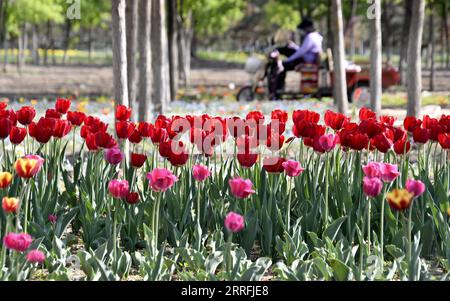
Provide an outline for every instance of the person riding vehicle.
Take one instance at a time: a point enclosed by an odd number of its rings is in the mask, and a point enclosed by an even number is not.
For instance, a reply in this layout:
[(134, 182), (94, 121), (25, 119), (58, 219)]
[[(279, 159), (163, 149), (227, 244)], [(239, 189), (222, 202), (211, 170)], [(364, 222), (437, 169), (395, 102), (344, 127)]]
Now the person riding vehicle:
[[(302, 63), (308, 63), (313, 64), (317, 62), (321, 54), (323, 37), (315, 29), (313, 21), (309, 19), (305, 19), (296, 27), (302, 32), (303, 42), (300, 47), (290, 40), (288, 42), (286, 46), (278, 48), (269, 55), (273, 59), (277, 59), (277, 66), (276, 71), (272, 73), (269, 82), (269, 93), (270, 99), (279, 99), (278, 93), (284, 90), (286, 74), (289, 71), (295, 70), (296, 66)], [(282, 61), (277, 58), (282, 54), (288, 58)]]

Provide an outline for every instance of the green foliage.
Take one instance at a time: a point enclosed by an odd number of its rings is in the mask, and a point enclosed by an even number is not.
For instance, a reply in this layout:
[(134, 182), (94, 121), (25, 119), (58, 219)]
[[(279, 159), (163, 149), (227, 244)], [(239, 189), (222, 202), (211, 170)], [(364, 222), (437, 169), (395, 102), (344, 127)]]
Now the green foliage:
[[(182, 15), (186, 16), (192, 12), (196, 34), (201, 37), (217, 36), (224, 33), (236, 23), (243, 15), (243, 11), (245, 7), (245, 0), (189, 0), (183, 2), (184, 6), (180, 8)], [(193, 26), (189, 22), (189, 20), (186, 20), (185, 24), (189, 27)]]
[(269, 1), (264, 7), (265, 17), (268, 23), (272, 24), (285, 29), (295, 30), (301, 19), (300, 15), (297, 11), (293, 9), (291, 5), (282, 3), (278, 3), (274, 1)]

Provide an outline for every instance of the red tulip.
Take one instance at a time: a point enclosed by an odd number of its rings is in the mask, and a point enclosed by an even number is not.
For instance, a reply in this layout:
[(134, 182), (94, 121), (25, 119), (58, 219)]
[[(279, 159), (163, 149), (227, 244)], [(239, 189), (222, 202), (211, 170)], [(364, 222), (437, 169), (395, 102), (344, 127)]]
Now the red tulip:
[(439, 143), (443, 149), (450, 149), (450, 134), (446, 133), (446, 134), (443, 133), (438, 135), (438, 139)]
[(404, 119), (403, 125), (404, 125), (405, 130), (412, 133), (415, 129), (421, 125), (421, 120), (414, 117), (408, 116)]
[(127, 196), (125, 200), (128, 203), (132, 205), (138, 203), (139, 201), (139, 194), (136, 192), (130, 192)]
[(394, 122), (395, 122), (396, 118), (392, 116), (380, 116), (380, 122), (387, 126), (393, 126)]
[(263, 168), (266, 172), (271, 173), (280, 173), (284, 171), (283, 163), (286, 162), (286, 159), (281, 157), (268, 157), (263, 160)]
[(71, 103), (70, 99), (67, 99), (59, 98), (56, 100), (55, 107), (56, 111), (62, 114), (66, 114), (69, 110), (71, 105)]
[(168, 135), (167, 130), (164, 128), (158, 127), (154, 127), (152, 132), (151, 135), (151, 139), (154, 144), (159, 144), (165, 141), (169, 138)]
[(57, 109), (49, 108), (51, 109), (47, 109), (45, 114), (45, 118), (49, 118), (60, 119), (62, 116), (63, 115), (56, 110)]
[(81, 126), (84, 121), (86, 117), (85, 113), (81, 112), (74, 112), (70, 111), (68, 112), (67, 113), (67, 120), (69, 120), (73, 126)]
[(167, 158), (170, 156), (171, 152), (172, 144), (172, 140), (168, 140), (159, 144), (159, 153), (162, 157)]
[(390, 148), (391, 148), (393, 143), (391, 139), (387, 138), (385, 134), (383, 133), (377, 135), (371, 139), (371, 145), (375, 146), (379, 151), (383, 153), (387, 153)]
[(256, 153), (251, 153), (247, 152), (245, 153), (238, 153), (237, 155), (237, 159), (239, 163), (242, 167), (249, 168), (253, 166), (256, 162), (258, 158), (258, 154)]
[(185, 165), (189, 158), (189, 156), (187, 152), (186, 151), (185, 146), (182, 141), (178, 141), (178, 144), (174, 144), (176, 145), (175, 149), (171, 150), (171, 152), (169, 155), (168, 159), (170, 163), (174, 166), (181, 166)]
[(18, 121), (23, 125), (29, 125), (33, 120), (36, 115), (36, 112), (34, 108), (30, 106), (23, 106), (16, 112), (17, 118)]
[(37, 142), (42, 143), (47, 143), (53, 135), (53, 131), (56, 123), (55, 119), (42, 117), (38, 122), (37, 124), (33, 122), (28, 126), (29, 135), (34, 138)]
[(2, 117), (4, 118), (0, 118), (0, 139), (6, 139), (9, 135), (11, 131), (11, 130), (14, 125), (10, 118)]
[(227, 119), (227, 125), (228, 131), (235, 139), (245, 134), (245, 128), (246, 128), (245, 124), (246, 124), (245, 120), (244, 120), (239, 117), (233, 117)]
[(72, 125), (68, 120), (64, 120), (58, 119), (55, 125), (55, 127), (53, 131), (53, 136), (58, 138), (62, 138), (68, 134), (71, 130), (72, 129)]
[(119, 139), (128, 139), (133, 132), (135, 128), (135, 126), (133, 123), (126, 121), (120, 121), (116, 122), (116, 132)]
[(365, 108), (361, 108), (359, 112), (359, 119), (362, 121), (372, 119), (376, 119), (376, 113), (371, 110), (372, 109)]
[(141, 137), (147, 138), (151, 137), (151, 135), (153, 131), (153, 125), (150, 123), (144, 122), (140, 122), (138, 125), (138, 130)]
[(123, 105), (116, 105), (115, 118), (120, 121), (128, 121), (131, 116), (132, 110), (129, 108)]
[(265, 118), (263, 113), (259, 111), (251, 111), (253, 112), (249, 112), (246, 116), (246, 120), (253, 120), (257, 123), (255, 124), (260, 124), (264, 123), (264, 120)]
[(135, 129), (132, 133), (128, 138), (128, 139), (131, 143), (136, 144), (140, 143), (142, 140), (142, 138), (138, 130), (139, 129)]
[(400, 155), (408, 153), (410, 150), (411, 145), (405, 136), (405, 138), (404, 139), (396, 141), (393, 146), (394, 151), (395, 153)]
[(293, 112), (293, 117), (292, 117), (294, 124), (296, 124), (302, 121), (305, 121), (317, 124), (319, 122), (320, 118), (320, 114), (317, 113), (312, 111), (306, 110), (297, 110)]
[(9, 137), (11, 143), (17, 145), (21, 143), (25, 138), (27, 134), (27, 129), (25, 128), (16, 127), (12, 127), (10, 133)]
[(356, 133), (352, 135), (351, 136), (350, 141), (350, 145), (351, 149), (356, 150), (360, 150), (368, 148), (369, 138), (366, 134)]
[(430, 130), (424, 128), (418, 127), (416, 127), (413, 132), (413, 136), (414, 142), (423, 144), (427, 143), (430, 138)]
[(327, 110), (324, 116), (325, 124), (329, 127), (335, 130), (340, 130), (345, 124), (349, 122), (350, 118), (345, 116), (344, 114), (339, 113), (335, 113), (329, 110)]
[(147, 159), (147, 155), (143, 154), (131, 153), (131, 166), (132, 166), (136, 168), (141, 168), (145, 163)]
[(13, 126), (16, 126), (17, 122), (17, 116), (14, 110), (10, 109), (12, 110), (0, 110), (0, 119), (5, 118), (9, 119), (11, 121)]
[(269, 136), (266, 144), (268, 148), (269, 149), (273, 151), (277, 151), (281, 149), (283, 146), (285, 139), (285, 137), (284, 136), (272, 131)]
[(288, 119), (288, 113), (285, 111), (278, 109), (271, 111), (271, 119), (273, 120), (277, 120), (282, 123), (286, 123)]

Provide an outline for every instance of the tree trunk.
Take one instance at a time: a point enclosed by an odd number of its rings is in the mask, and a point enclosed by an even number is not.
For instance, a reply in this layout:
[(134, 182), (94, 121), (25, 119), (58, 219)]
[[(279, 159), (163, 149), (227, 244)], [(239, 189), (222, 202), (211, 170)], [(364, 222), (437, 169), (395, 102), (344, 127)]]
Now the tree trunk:
[(348, 26), (349, 26), (349, 30), (350, 48), (350, 57), (352, 58), (355, 56), (356, 50), (355, 31), (356, 18), (358, 17), (356, 16), (357, 10), (357, 0), (352, 0), (352, 6), (351, 15)]
[(345, 60), (344, 35), (343, 34), (343, 24), (342, 9), (341, 0), (332, 0), (332, 28), (334, 29), (333, 36), (333, 41), (334, 70), (334, 98), (337, 105), (338, 111), (342, 113), (347, 114), (348, 109), (347, 88), (346, 83)]
[(165, 106), (169, 102), (170, 96), (169, 64), (167, 51), (168, 47), (165, 13), (165, 9), (164, 0), (152, 0), (151, 17), (151, 36), (152, 56), (153, 88), (152, 99), (154, 107), (154, 112), (162, 114), (165, 110)]
[(52, 28), (51, 30), (51, 25), (50, 21), (47, 21), (47, 27), (46, 40), (44, 52), (44, 65), (47, 66), (48, 64), (48, 53), (50, 46), (50, 39)]
[(371, 53), (370, 58), (371, 62), (370, 71), (370, 91), (371, 107), (378, 115), (381, 111), (382, 83), (382, 43), (381, 20), (381, 0), (375, 0), (373, 4), (375, 7), (375, 17), (370, 22), (370, 37), (371, 35), (370, 43)]
[(150, 114), (151, 100), (152, 95), (151, 94), (152, 88), (151, 81), (152, 75), (151, 58), (150, 37), (151, 27), (150, 29), (151, 21), (150, 19), (151, 15), (151, 0), (139, 0), (139, 24), (138, 41), (139, 59), (138, 68), (139, 78), (137, 96), (139, 104), (139, 109), (138, 120), (141, 122), (149, 121)]
[(448, 16), (448, 9), (447, 2), (444, 1), (443, 6), (443, 25), (445, 41), (446, 49), (446, 68), (448, 69), (450, 66), (450, 54), (449, 35)]
[[(384, 1), (383, 0), (382, 5), (381, 24), (384, 25), (384, 32), (389, 33), (393, 32), (392, 27), (392, 18), (394, 17), (395, 9), (394, 4), (390, 1)], [(393, 46), (393, 36), (392, 34), (388, 34), (383, 36), (382, 42), (382, 46), (383, 48), (384, 46), (387, 59), (388, 62), (391, 62)], [(383, 33), (383, 26), (381, 30)]]
[(3, 66), (3, 72), (6, 73), (7, 73), (7, 66), (9, 61), (9, 57), (8, 52), (9, 41), (7, 36), (5, 36), (3, 46), (4, 53)]
[(405, 73), (406, 66), (407, 62), (408, 50), (407, 44), (408, 46), (409, 35), (411, 23), (412, 10), (413, 0), (404, 0), (404, 16), (402, 32), (401, 45), (402, 45), (400, 53), (399, 67), (398, 67), (401, 80), (401, 84), (404, 85), (407, 83)]
[(424, 20), (425, 0), (415, 0), (412, 7), (411, 26), (409, 31), (408, 54), (407, 63), (408, 61), (407, 72), (408, 76), (407, 80), (408, 86), (407, 92), (408, 98), (407, 116), (413, 116), (418, 117), (420, 113), (422, 84), (421, 65), (421, 49), (423, 29)]
[(23, 70), (23, 67), (25, 63), (25, 51), (27, 48), (27, 43), (28, 37), (27, 33), (28, 29), (27, 23), (26, 23), (22, 26), (20, 35), (18, 37), (18, 44), (17, 65), (17, 69), (20, 74)]
[(329, 0), (328, 6), (327, 19), (326, 18), (327, 24), (327, 48), (332, 49), (333, 49), (333, 38), (332, 19), (332, 8), (331, 10), (332, 5), (331, 0)]
[(67, 62), (67, 53), (70, 46), (70, 38), (72, 26), (72, 21), (69, 19), (66, 20), (65, 28), (64, 47), (63, 64), (66, 64)]
[(430, 56), (430, 78), (429, 89), (430, 91), (434, 91), (435, 85), (435, 57), (434, 59), (435, 53), (435, 31), (434, 27), (433, 20), (435, 16), (434, 12), (434, 8), (432, 4), (430, 4), (430, 10), (431, 10), (429, 18), (429, 44), (430, 50), (429, 48)]
[(38, 39), (39, 39), (38, 32), (38, 25), (34, 24), (32, 26), (32, 52), (31, 50), (32, 56), (33, 64), (38, 65), (40, 64), (39, 48), (39, 44)]
[(91, 27), (89, 27), (88, 32), (88, 62), (90, 63), (92, 62), (93, 48), (93, 28)]
[(126, 26), (127, 48), (127, 69), (128, 91), (128, 95), (130, 108), (133, 108), (135, 106), (136, 96), (136, 66), (137, 32), (137, 23), (138, 7), (137, 0), (128, 0), (126, 8)]
[[(187, 16), (183, 16), (181, 8), (180, 10), (180, 16), (178, 24), (179, 28), (178, 32), (179, 36), (178, 40), (179, 62), (179, 74), (180, 78), (183, 82), (184, 87), (186, 88), (189, 86), (190, 74), (191, 56), (191, 52), (192, 28), (186, 26), (185, 24), (193, 24), (192, 11), (188, 11)], [(180, 3), (180, 9), (183, 5), (182, 0)]]
[(168, 16), (169, 20), (168, 21), (169, 48), (169, 56), (170, 78), (170, 100), (175, 100), (177, 94), (178, 84), (178, 26), (177, 22), (178, 16), (177, 0), (168, 0), (168, 9), (169, 7)]
[(5, 0), (0, 0), (0, 43), (3, 45), (5, 43), (6, 39), (6, 15), (7, 1)]
[(126, 43), (125, 18), (125, 0), (112, 0), (112, 37), (113, 63), (114, 85), (114, 95), (115, 103), (127, 106), (129, 105), (128, 98), (127, 71)]

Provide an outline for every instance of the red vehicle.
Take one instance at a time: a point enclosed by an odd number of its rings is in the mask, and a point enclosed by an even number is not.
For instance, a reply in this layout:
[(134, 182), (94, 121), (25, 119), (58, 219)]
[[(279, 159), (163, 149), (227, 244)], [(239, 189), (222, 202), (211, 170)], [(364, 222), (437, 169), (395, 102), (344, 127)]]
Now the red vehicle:
[[(332, 96), (333, 86), (333, 64), (331, 52), (332, 51), (328, 50), (326, 59), (322, 61), (319, 57), (316, 64), (300, 64), (295, 70), (301, 74), (299, 89), (295, 91), (284, 91), (278, 94), (282, 98), (297, 99), (307, 97), (321, 98), (328, 96)], [(237, 101), (249, 101), (257, 99), (261, 100), (268, 99), (268, 78), (270, 78), (270, 73), (275, 71), (276, 59), (268, 58), (263, 59), (252, 57), (246, 62), (246, 71), (252, 75), (250, 83), (239, 90), (237, 97)], [(348, 98), (350, 102), (356, 102), (362, 106), (370, 101), (368, 88), (370, 83), (370, 74), (368, 69), (364, 70), (359, 66), (352, 63), (348, 63), (346, 69), (346, 78), (347, 82)], [(400, 75), (396, 68), (388, 65), (383, 67), (382, 76), (382, 84), (384, 89), (400, 83)]]

